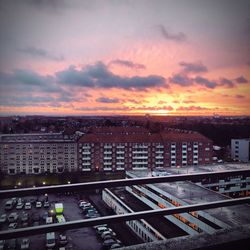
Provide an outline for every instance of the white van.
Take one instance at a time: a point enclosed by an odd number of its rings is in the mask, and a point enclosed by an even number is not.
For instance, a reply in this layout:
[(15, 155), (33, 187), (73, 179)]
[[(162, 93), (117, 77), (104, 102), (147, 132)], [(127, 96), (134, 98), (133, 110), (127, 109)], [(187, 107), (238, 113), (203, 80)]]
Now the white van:
[(47, 248), (51, 248), (55, 247), (56, 243), (55, 238), (55, 232), (49, 232), (51, 233), (47, 233), (46, 236), (46, 246)]

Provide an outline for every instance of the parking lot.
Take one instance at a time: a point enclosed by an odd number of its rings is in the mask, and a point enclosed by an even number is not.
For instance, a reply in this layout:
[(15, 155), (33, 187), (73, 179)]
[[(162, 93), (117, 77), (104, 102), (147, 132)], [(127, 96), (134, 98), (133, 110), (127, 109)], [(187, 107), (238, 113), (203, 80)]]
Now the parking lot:
[[(16, 199), (16, 203), (12, 209), (6, 210), (5, 207), (6, 201), (11, 199), (1, 200), (0, 207), (0, 216), (6, 213), (6, 221), (0, 223), (1, 230), (8, 230), (13, 218), (12, 223), (16, 223), (16, 228), (20, 228), (29, 226), (46, 224), (46, 217), (53, 216), (53, 223), (57, 223), (55, 205), (57, 203), (63, 204), (63, 215), (66, 221), (82, 219), (93, 216), (99, 216), (98, 211), (91, 205), (91, 213), (86, 213), (79, 206), (80, 195), (69, 194), (71, 195), (62, 194), (60, 195), (51, 194), (47, 195), (42, 195), (38, 197), (34, 196), (26, 197), (19, 201), (23, 203), (23, 207), (21, 206), (17, 209), (18, 204), (18, 199)], [(97, 233), (96, 229), (92, 227), (84, 228), (72, 230), (65, 232), (55, 232), (55, 241), (56, 245), (52, 249), (58, 249), (63, 246), (65, 249), (94, 250), (103, 249), (103, 245), (104, 239), (102, 239), (101, 235)], [(39, 250), (46, 249), (46, 234), (38, 235), (25, 237), (29, 239), (30, 244), (28, 249), (34, 249)], [(61, 244), (59, 237), (60, 234), (66, 235), (67, 239), (67, 244)], [(17, 244), (16, 249), (20, 249), (22, 239), (17, 239)], [(9, 217), (11, 213), (17, 213), (18, 218)], [(44, 207), (44, 201), (48, 201), (50, 207)], [(10, 244), (10, 240), (5, 240), (5, 248)], [(119, 241), (122, 246), (123, 243), (116, 236), (114, 241)], [(84, 197), (84, 202), (89, 203), (88, 197)], [(30, 202), (31, 204), (31, 209), (25, 206)], [(36, 205), (40, 206), (39, 202), (36, 201), (41, 201), (41, 207), (36, 207)], [(110, 247), (106, 247), (107, 250)]]

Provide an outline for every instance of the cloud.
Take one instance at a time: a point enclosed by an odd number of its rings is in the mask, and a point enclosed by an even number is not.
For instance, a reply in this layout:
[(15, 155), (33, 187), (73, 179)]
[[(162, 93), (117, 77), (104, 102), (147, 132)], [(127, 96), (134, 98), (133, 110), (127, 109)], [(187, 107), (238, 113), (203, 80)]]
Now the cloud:
[(244, 95), (240, 95), (238, 94), (234, 96), (238, 99), (244, 99), (246, 97)]
[(169, 105), (170, 106), (166, 106), (166, 105), (164, 106), (147, 106), (135, 107), (131, 107), (132, 110), (138, 110), (153, 111), (160, 111), (158, 110), (172, 111), (173, 109), (173, 107)]
[(96, 101), (96, 102), (105, 103), (118, 103), (121, 101), (117, 98), (113, 98), (103, 97), (99, 97), (101, 98), (97, 98)]
[(188, 107), (184, 106), (181, 106), (179, 107), (175, 110), (180, 111), (196, 111), (209, 110), (209, 108), (198, 106), (186, 106)]
[(193, 84), (192, 79), (186, 76), (187, 75), (179, 74), (180, 73), (176, 74), (173, 76), (169, 78), (169, 81), (178, 85), (183, 86), (191, 86)]
[(187, 36), (183, 33), (182, 32), (176, 33), (171, 33), (168, 31), (166, 29), (163, 25), (159, 25), (157, 26), (161, 34), (164, 38), (164, 39), (178, 42), (183, 42), (187, 40)]
[(133, 63), (132, 61), (124, 60), (116, 59), (118, 60), (114, 60), (110, 62), (111, 66), (112, 64), (116, 64), (118, 65), (127, 67), (133, 69), (144, 69), (146, 68), (145, 65), (141, 64)]
[(29, 55), (33, 57), (42, 58), (51, 60), (56, 61), (63, 61), (64, 59), (64, 57), (62, 56), (56, 56), (43, 49), (30, 46), (31, 47), (21, 48), (23, 49), (18, 49), (19, 52)]
[(209, 80), (203, 77), (199, 76), (198, 76), (194, 78), (194, 80), (197, 84), (202, 85), (208, 88), (213, 89), (217, 86), (216, 82), (212, 81)]
[(187, 104), (196, 103), (195, 101), (191, 100), (184, 100), (183, 103)]
[(110, 107), (104, 106), (100, 106), (98, 107), (86, 107), (74, 108), (74, 110), (81, 111), (126, 111), (131, 109), (128, 107)]
[(200, 62), (189, 63), (185, 62), (180, 62), (179, 65), (183, 67), (183, 71), (187, 73), (198, 73), (207, 72), (207, 67)]
[(228, 78), (221, 78), (220, 81), (220, 85), (222, 86), (226, 86), (230, 88), (234, 87), (235, 85), (232, 80), (226, 79)]
[(236, 82), (240, 84), (244, 84), (249, 82), (248, 79), (247, 79), (243, 76), (239, 76), (241, 77), (237, 77), (235, 80)]
[(75, 66), (71, 66), (67, 69), (63, 71), (57, 72), (56, 75), (58, 82), (67, 85), (84, 87), (109, 88), (114, 88), (132, 90), (130, 89), (139, 90), (146, 90), (147, 88), (158, 87), (169, 87), (165, 82), (165, 78), (161, 76), (155, 75), (151, 75), (143, 77), (138, 76), (128, 77), (116, 75), (109, 71), (106, 65), (101, 62), (97, 62), (97, 63), (93, 65), (89, 65), (84, 68), (80, 70), (76, 70)]

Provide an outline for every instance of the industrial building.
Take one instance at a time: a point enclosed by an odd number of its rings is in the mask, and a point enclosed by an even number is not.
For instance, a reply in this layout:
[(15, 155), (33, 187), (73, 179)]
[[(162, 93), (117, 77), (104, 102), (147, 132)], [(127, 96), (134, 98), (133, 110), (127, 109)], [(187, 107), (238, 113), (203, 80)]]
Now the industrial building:
[[(226, 174), (218, 180), (209, 178), (203, 180), (196, 183), (188, 181), (181, 181), (169, 183), (147, 184), (130, 186), (125, 188), (119, 188), (105, 189), (103, 192), (103, 200), (118, 214), (141, 211), (139, 203), (142, 203), (150, 209), (156, 209), (176, 207), (228, 199), (230, 198), (223, 193), (228, 193), (228, 191), (222, 193), (221, 186), (230, 187), (234, 192), (241, 193), (244, 191), (244, 195), (250, 195), (250, 179), (246, 176), (235, 176), (232, 172), (231, 176)], [(214, 234), (217, 230), (224, 229), (228, 229), (245, 225), (250, 224), (249, 211), (248, 205), (239, 205), (237, 206), (212, 209), (179, 214), (175, 214), (170, 216), (162, 216), (162, 219), (156, 218), (126, 222), (129, 227), (145, 242), (150, 242), (155, 240), (155, 238), (164, 240), (185, 234), (193, 236), (203, 233), (210, 234)], [(147, 170), (143, 171), (130, 171), (126, 172), (126, 178), (148, 177), (158, 175), (163, 175), (163, 171), (152, 171)], [(244, 169), (249, 170), (250, 165), (231, 165), (224, 169), (221, 165), (211, 171), (235, 170)], [(169, 168), (165, 173), (165, 175), (180, 174), (184, 174), (187, 169)], [(188, 173), (199, 173), (209, 171), (208, 167), (203, 169), (190, 168)], [(172, 223), (172, 230), (176, 232), (175, 234), (165, 233), (167, 229), (165, 229), (169, 223)], [(222, 194), (206, 188), (217, 187)], [(242, 183), (244, 187), (241, 187)]]

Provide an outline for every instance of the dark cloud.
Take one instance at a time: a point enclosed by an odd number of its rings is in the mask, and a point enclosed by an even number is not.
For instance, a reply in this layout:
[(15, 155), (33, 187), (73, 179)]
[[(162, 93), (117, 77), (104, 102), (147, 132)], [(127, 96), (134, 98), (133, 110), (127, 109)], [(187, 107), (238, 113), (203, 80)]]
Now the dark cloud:
[(187, 73), (198, 73), (207, 72), (207, 67), (200, 62), (189, 63), (185, 62), (180, 62), (179, 65), (183, 67), (183, 71)]
[(234, 96), (238, 99), (244, 99), (246, 97), (243, 95), (238, 94)]
[(220, 85), (222, 86), (226, 86), (230, 88), (234, 87), (235, 85), (232, 80), (226, 79), (228, 78), (221, 78), (220, 81)]
[(138, 110), (153, 111), (157, 111), (161, 110), (172, 111), (173, 109), (173, 107), (169, 105), (170, 106), (166, 106), (166, 105), (164, 106), (147, 106), (135, 107), (131, 107), (132, 110)]
[(244, 84), (249, 82), (248, 79), (247, 79), (243, 76), (241, 76), (237, 78), (236, 77), (235, 81), (240, 84)]
[(131, 61), (126, 60), (122, 60), (119, 59), (115, 60), (114, 60), (110, 62), (111, 66), (113, 64), (115, 64), (123, 66), (134, 69), (144, 69), (146, 68), (145, 65), (141, 64), (138, 64)]
[(185, 75), (181, 74), (177, 73), (179, 74), (176, 74), (173, 76), (169, 78), (169, 81), (178, 85), (183, 86), (191, 86), (193, 84), (192, 79), (191, 79)]
[(103, 97), (99, 97), (101, 98), (97, 98), (96, 101), (96, 102), (105, 103), (118, 103), (121, 101), (117, 98), (113, 98)]
[(126, 111), (131, 109), (128, 107), (113, 107), (101, 106), (99, 107), (87, 107), (75, 108), (75, 110), (80, 111)]
[(187, 36), (183, 33), (182, 32), (176, 33), (171, 33), (168, 31), (166, 29), (163, 25), (159, 25), (157, 26), (161, 34), (164, 38), (164, 39), (178, 42), (183, 42), (187, 40)]
[(187, 104), (196, 103), (195, 101), (191, 100), (184, 100), (183, 103)]
[(198, 84), (204, 86), (208, 88), (213, 89), (217, 86), (217, 83), (213, 81), (211, 81), (206, 78), (199, 76), (198, 76), (194, 78), (194, 81)]
[(32, 56), (32, 57), (41, 58), (47, 59), (55, 61), (63, 61), (64, 59), (64, 57), (62, 56), (56, 56), (43, 49), (30, 46), (31, 47), (21, 48), (23, 49), (18, 49), (19, 52)]
[(132, 77), (125, 77), (113, 74), (112, 72), (108, 70), (107, 66), (101, 62), (97, 62), (97, 63), (93, 65), (89, 65), (82, 69), (78, 70), (73, 66), (71, 66), (67, 69), (63, 71), (56, 73), (57, 81), (66, 85), (86, 87), (112, 88), (127, 89), (144, 90), (148, 88), (157, 87), (169, 87), (165, 82), (165, 78), (161, 76), (154, 75), (150, 75), (145, 77), (136, 76)]
[(196, 111), (209, 110), (209, 108), (198, 106), (192, 106), (184, 107), (186, 106), (181, 106), (179, 107), (175, 110), (180, 111)]

